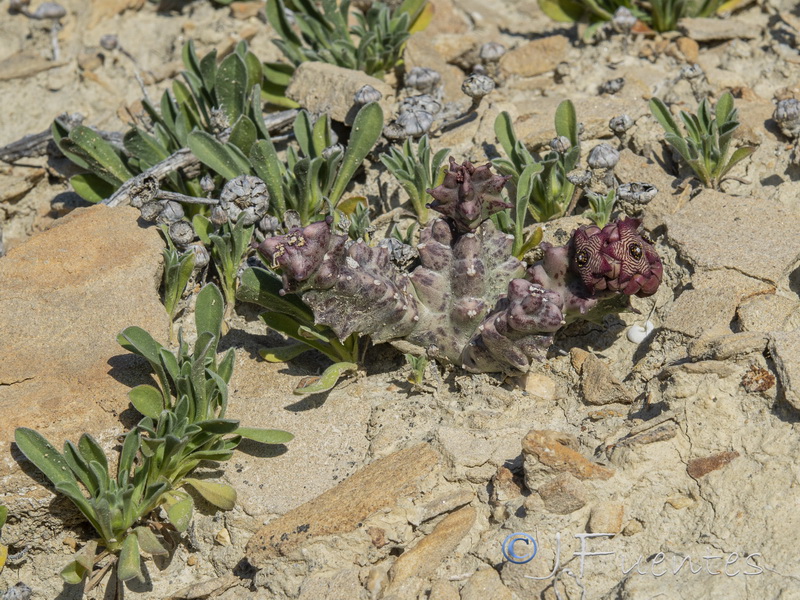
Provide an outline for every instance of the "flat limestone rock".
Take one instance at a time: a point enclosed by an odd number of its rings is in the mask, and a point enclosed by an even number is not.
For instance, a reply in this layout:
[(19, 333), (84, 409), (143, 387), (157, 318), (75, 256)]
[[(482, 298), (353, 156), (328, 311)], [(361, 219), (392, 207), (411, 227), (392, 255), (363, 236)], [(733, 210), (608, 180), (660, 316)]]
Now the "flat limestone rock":
[(503, 584), (497, 571), (492, 568), (486, 568), (477, 571), (467, 582), (461, 593), (461, 600), (482, 600), (490, 598), (494, 600), (513, 600), (512, 592)]
[(800, 236), (796, 235), (800, 227), (800, 215), (789, 211), (785, 206), (771, 200), (731, 196), (712, 190), (705, 190), (692, 199), (677, 213), (667, 218), (667, 234), (671, 242), (678, 247), (679, 253), (695, 266), (710, 270), (727, 268), (775, 285), (795, 267), (800, 257)]
[(140, 10), (145, 4), (145, 0), (94, 0), (91, 4), (91, 16), (89, 20), (89, 30), (98, 25), (102, 21), (107, 20), (128, 10)]
[(383, 94), (379, 103), (383, 110), (385, 123), (390, 120), (394, 94), (393, 89), (382, 81), (361, 72), (322, 62), (308, 61), (298, 66), (286, 91), (286, 97), (296, 101), (308, 111), (315, 114), (328, 114), (331, 119), (348, 124), (352, 123), (358, 110), (354, 102), (354, 94), (365, 85), (370, 85)]
[(581, 382), (581, 390), (585, 403), (592, 405), (603, 405), (615, 403), (632, 404), (635, 394), (615, 377), (608, 366), (601, 360), (592, 354), (589, 354), (582, 363), (580, 368)]
[(678, 26), (682, 33), (697, 42), (707, 42), (740, 39), (744, 40), (757, 38), (761, 34), (762, 26), (749, 20), (739, 19), (699, 18), (685, 18), (678, 21)]
[(402, 554), (394, 564), (389, 572), (392, 582), (386, 593), (391, 595), (402, 582), (412, 577), (426, 578), (432, 575), (440, 564), (447, 558), (452, 555), (458, 545), (474, 524), (478, 513), (474, 507), (468, 506), (446, 516), (434, 529), (430, 534), (425, 537), (412, 549)]
[(784, 331), (791, 331), (797, 327), (797, 321), (800, 316), (800, 303), (795, 299), (780, 295), (773, 294), (762, 296), (758, 296), (749, 301), (742, 304), (737, 310), (737, 316), (741, 330), (751, 332)]
[(9, 80), (29, 77), (41, 72), (57, 67), (61, 66), (65, 63), (48, 60), (38, 55), (26, 51), (22, 51), (7, 58), (0, 62), (0, 81), (5, 81)]
[(580, 480), (589, 480), (593, 479), (606, 480), (614, 476), (615, 471), (593, 462), (586, 458), (577, 450), (578, 442), (573, 436), (561, 432), (550, 430), (532, 430), (522, 439), (522, 450), (524, 457), (525, 480), (526, 486), (529, 490), (536, 490), (541, 484), (544, 478), (563, 473), (567, 473)]
[(569, 40), (564, 35), (555, 35), (530, 41), (507, 52), (500, 60), (500, 68), (507, 75), (516, 75), (522, 77), (530, 77), (544, 73), (553, 69), (561, 62), (565, 60), (569, 47)]
[[(116, 342), (117, 333), (134, 324), (151, 332), (158, 340), (167, 338), (168, 319), (158, 294), (163, 243), (155, 229), (141, 229), (137, 224), (138, 210), (129, 207), (109, 208), (100, 205), (76, 210), (47, 231), (38, 234), (0, 259), (0, 392), (0, 456), (0, 489), (15, 489), (9, 475), (22, 476), (28, 489), (33, 481), (21, 474), (9, 448), (16, 427), (34, 427), (59, 448), (67, 438), (76, 441), (84, 431), (101, 438), (103, 432), (121, 430), (119, 415), (130, 406), (126, 395), (131, 386), (147, 381), (147, 369), (139, 358), (123, 350)], [(50, 493), (37, 487), (35, 493), (50, 497)]]
[(440, 459), (438, 453), (425, 444), (420, 444), (377, 460), (318, 497), (300, 506), (268, 524), (255, 533), (247, 544), (246, 555), (249, 562), (260, 569), (270, 559), (286, 555), (311, 537), (345, 533), (351, 531), (368, 516), (381, 508), (392, 506), (400, 498), (417, 494), (419, 481), (434, 469)]
[(697, 273), (692, 281), (692, 288), (684, 290), (671, 306), (663, 324), (663, 328), (691, 337), (718, 337), (732, 333), (730, 326), (740, 303), (750, 298), (774, 292), (774, 287), (764, 281), (749, 277), (733, 269), (722, 269)]
[(800, 330), (789, 332), (772, 333), (769, 348), (770, 353), (775, 363), (778, 379), (782, 387), (785, 399), (795, 410), (800, 410)]

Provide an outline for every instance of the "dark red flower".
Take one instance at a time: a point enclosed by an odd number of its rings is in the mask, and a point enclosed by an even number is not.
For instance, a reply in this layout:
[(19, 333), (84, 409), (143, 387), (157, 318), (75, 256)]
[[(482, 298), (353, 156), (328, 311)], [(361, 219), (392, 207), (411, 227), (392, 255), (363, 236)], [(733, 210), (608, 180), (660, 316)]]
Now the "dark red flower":
[(602, 229), (596, 226), (581, 226), (573, 235), (570, 246), (570, 266), (578, 274), (591, 295), (606, 290), (630, 295), (647, 296), (654, 294), (660, 285), (663, 273), (663, 266), (655, 248), (638, 233), (640, 223), (638, 219), (627, 218), (607, 225)]

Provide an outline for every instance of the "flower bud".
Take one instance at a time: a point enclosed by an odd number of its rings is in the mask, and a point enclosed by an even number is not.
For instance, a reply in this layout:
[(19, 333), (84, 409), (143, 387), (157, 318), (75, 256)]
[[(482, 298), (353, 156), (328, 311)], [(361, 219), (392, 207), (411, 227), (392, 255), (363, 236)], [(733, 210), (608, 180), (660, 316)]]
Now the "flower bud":
[(587, 159), (587, 163), (591, 169), (613, 169), (619, 161), (620, 156), (618, 151), (610, 145), (606, 143), (601, 143), (593, 148)]
[(344, 151), (343, 145), (339, 143), (336, 143), (323, 149), (322, 154), (322, 158), (326, 160), (336, 153), (342, 154)]
[(498, 42), (487, 42), (482, 45), (479, 51), (479, 56), (482, 61), (488, 63), (494, 63), (500, 60), (500, 59), (506, 52), (506, 47)]
[(189, 244), (194, 240), (195, 234), (193, 227), (188, 221), (182, 219), (172, 222), (169, 226), (168, 232), (171, 240), (178, 246), (185, 246)]
[(228, 118), (222, 108), (212, 108), (210, 112), (210, 125), (212, 132), (217, 133), (221, 132), (231, 126), (230, 125)]
[(625, 84), (625, 80), (624, 77), (621, 77), (609, 80), (602, 83), (599, 89), (600, 94), (604, 94), (611, 95), (615, 94), (622, 90)]
[(118, 36), (114, 34), (106, 34), (101, 37), (99, 43), (102, 48), (107, 51), (112, 51), (118, 47), (119, 43)]
[(302, 227), (302, 221), (300, 215), (297, 211), (293, 210), (286, 210), (283, 215), (283, 224), (286, 229), (298, 228)]
[(201, 178), (200, 183), (201, 188), (204, 193), (209, 194), (214, 191), (215, 187), (214, 179), (208, 173)]
[(633, 125), (633, 120), (627, 114), (623, 114), (612, 118), (609, 122), (609, 126), (613, 133), (617, 135), (621, 135), (628, 131)]
[(411, 263), (418, 258), (419, 254), (416, 248), (404, 243), (397, 239), (392, 237), (385, 238), (379, 242), (378, 247), (385, 247), (389, 251), (389, 255), (392, 262), (402, 267)]
[(280, 221), (277, 217), (266, 215), (258, 222), (258, 229), (266, 234), (271, 234), (279, 230), (281, 225)]
[(800, 136), (800, 102), (796, 99), (790, 98), (779, 101), (773, 114), (773, 117), (777, 123), (783, 134), (791, 139), (795, 139)]
[(679, 74), (682, 79), (689, 80), (695, 79), (704, 75), (704, 72), (701, 67), (697, 64), (693, 64), (691, 65), (687, 65), (682, 68)]
[(228, 222), (228, 215), (226, 211), (221, 206), (217, 205), (212, 207), (210, 214), (210, 220), (215, 226), (219, 227)]
[(436, 70), (425, 67), (413, 67), (405, 77), (405, 86), (427, 93), (432, 91), (441, 83), (441, 76)]
[(612, 25), (616, 31), (626, 34), (630, 33), (633, 28), (636, 24), (638, 20), (629, 9), (621, 5), (615, 12), (612, 19)]
[(10, 14), (14, 14), (19, 13), (24, 11), (26, 7), (30, 4), (30, 0), (10, 0), (8, 9)]
[(648, 203), (654, 198), (658, 191), (654, 185), (648, 183), (638, 182), (631, 182), (619, 186), (617, 192), (619, 199), (635, 204), (644, 204)]
[(428, 132), (433, 124), (434, 118), (432, 114), (424, 110), (418, 109), (412, 109), (404, 112), (399, 115), (396, 120), (396, 124), (401, 128), (406, 137), (418, 137)]
[(373, 102), (379, 102), (382, 98), (382, 93), (372, 86), (368, 85), (364, 85), (354, 94), (354, 101), (356, 104), (363, 105)]
[(67, 12), (64, 7), (54, 2), (45, 2), (38, 6), (34, 13), (30, 14), (30, 18), (40, 20), (49, 19), (58, 20), (66, 16)]
[(472, 74), (463, 81), (461, 88), (463, 93), (472, 98), (478, 100), (487, 95), (495, 89), (495, 83), (489, 76), (477, 74)]
[(160, 201), (152, 201), (141, 205), (140, 211), (142, 219), (148, 222), (155, 222), (158, 217), (164, 208), (164, 203)]
[(578, 187), (585, 187), (591, 180), (591, 172), (587, 170), (579, 169), (574, 169), (566, 175), (569, 182)]
[(163, 210), (159, 214), (157, 220), (158, 224), (170, 224), (181, 219), (185, 216), (184, 210), (181, 204), (175, 201), (165, 201)]
[(567, 152), (571, 147), (571, 143), (569, 139), (565, 136), (559, 136), (552, 139), (549, 144), (551, 149), (559, 154), (563, 154)]
[(219, 206), (224, 210), (230, 220), (235, 223), (241, 217), (245, 226), (253, 225), (265, 215), (269, 207), (269, 194), (265, 183), (256, 176), (240, 175), (226, 183), (221, 193)]
[(428, 94), (422, 94), (408, 97), (401, 101), (398, 112), (400, 114), (410, 110), (422, 110), (431, 114), (432, 115), (436, 115), (441, 111), (442, 105), (434, 97)]
[(194, 252), (194, 265), (195, 269), (200, 269), (208, 265), (210, 261), (209, 252), (201, 242), (188, 244), (187, 250)]
[(137, 180), (132, 183), (130, 191), (130, 204), (135, 208), (141, 208), (148, 203), (152, 203), (159, 190), (159, 185), (158, 180), (154, 177), (148, 176), (143, 179)]

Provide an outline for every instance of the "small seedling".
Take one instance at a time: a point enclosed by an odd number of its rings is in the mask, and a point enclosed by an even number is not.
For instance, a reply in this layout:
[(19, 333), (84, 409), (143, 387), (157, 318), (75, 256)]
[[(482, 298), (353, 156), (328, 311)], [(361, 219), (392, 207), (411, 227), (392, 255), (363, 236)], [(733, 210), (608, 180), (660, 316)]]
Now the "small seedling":
[(407, 352), (404, 356), (411, 370), (407, 380), (416, 387), (420, 387), (423, 383), (425, 378), (425, 374), (429, 361), (427, 357), (423, 355), (416, 356)]
[[(79, 583), (93, 571), (95, 563), (100, 559), (97, 555), (98, 545), (116, 557), (116, 573), (119, 580), (124, 581), (135, 578), (144, 581), (139, 554), (141, 549), (152, 554), (166, 554), (167, 550), (150, 529), (144, 526), (134, 527), (157, 507), (163, 495), (169, 488), (168, 482), (148, 480), (148, 471), (153, 458), (140, 455), (141, 439), (138, 430), (131, 431), (125, 437), (117, 466), (117, 475), (113, 478), (109, 472), (109, 462), (99, 444), (88, 434), (84, 434), (77, 445), (69, 441), (65, 442), (63, 454), (35, 430), (19, 427), (15, 432), (15, 441), (20, 450), (54, 485), (56, 490), (69, 498), (93, 526), (100, 538), (87, 543), (61, 572), (62, 578), (69, 583)], [(78, 483), (90, 494), (87, 498)]]
[(238, 421), (225, 418), (228, 402), (228, 383), (233, 373), (234, 349), (229, 349), (218, 363), (216, 356), (222, 326), (224, 305), (222, 295), (215, 285), (211, 284), (204, 287), (197, 296), (195, 307), (195, 322), (198, 337), (192, 352), (179, 331), (179, 345), (177, 353), (169, 352), (139, 327), (129, 327), (120, 334), (117, 341), (126, 349), (145, 358), (158, 376), (159, 389), (145, 383), (134, 388), (128, 393), (133, 406), (146, 417), (136, 427), (142, 433), (143, 453), (158, 456), (160, 461), (151, 465), (150, 477), (170, 482), (170, 497), (165, 501), (169, 511), (176, 503), (186, 501), (188, 494), (174, 491), (186, 482), (195, 488), (206, 500), (223, 509), (232, 508), (236, 492), (228, 485), (185, 477), (203, 460), (225, 461), (244, 436), (265, 443), (283, 443), (291, 439), (291, 435), (280, 431), (240, 427)]
[(658, 98), (651, 99), (650, 104), (651, 111), (666, 132), (665, 138), (692, 169), (705, 187), (718, 189), (721, 182), (735, 165), (751, 155), (755, 151), (755, 147), (745, 146), (738, 148), (729, 156), (730, 145), (734, 131), (739, 127), (738, 114), (734, 106), (733, 96), (727, 91), (720, 97), (712, 114), (710, 103), (705, 98), (700, 104), (696, 115), (682, 110), (680, 116), (685, 131), (681, 130), (664, 103)]
[(353, 197), (340, 204), (340, 209), (344, 208), (345, 203), (352, 205), (352, 209), (347, 205), (347, 211), (342, 210), (337, 216), (341, 219), (343, 214), (349, 222), (347, 229), (348, 235), (352, 240), (362, 240), (368, 243), (371, 241), (373, 230), (370, 219), (369, 210), (366, 198), (360, 197)]
[(446, 169), (441, 168), (450, 148), (444, 148), (433, 154), (426, 134), (419, 139), (415, 150), (409, 137), (400, 149), (393, 147), (385, 154), (381, 155), (381, 161), (400, 183), (408, 195), (420, 223), (425, 224), (428, 220), (428, 211), (427, 204), (430, 199), (427, 190), (441, 184)]
[(525, 223), (531, 196), (533, 192), (533, 179), (536, 174), (542, 172), (538, 164), (529, 164), (524, 168), (515, 188), (513, 189), (512, 208), (498, 213), (492, 216), (493, 221), (501, 231), (514, 236), (514, 242), (512, 250), (513, 256), (521, 260), (527, 252), (534, 248), (541, 242), (543, 235), (542, 227), (537, 227), (534, 232), (526, 235), (525, 230)]
[(605, 196), (592, 192), (587, 192), (587, 197), (589, 204), (589, 210), (582, 214), (593, 221), (598, 227), (603, 228), (610, 221), (612, 212), (616, 201), (616, 190), (610, 189)]
[(223, 291), (229, 318), (232, 313), (235, 302), (239, 270), (250, 248), (250, 244), (255, 226), (244, 226), (245, 219), (239, 218), (233, 225), (229, 219), (215, 232), (213, 224), (206, 216), (196, 215), (193, 220), (194, 228), (200, 239), (211, 251), (211, 257), (216, 269)]
[(161, 230), (167, 243), (167, 247), (163, 251), (164, 262), (163, 285), (164, 292), (163, 297), (164, 305), (170, 320), (170, 339), (173, 334), (173, 326), (181, 298), (195, 266), (195, 254), (191, 251), (180, 253), (170, 238), (166, 227), (162, 226)]

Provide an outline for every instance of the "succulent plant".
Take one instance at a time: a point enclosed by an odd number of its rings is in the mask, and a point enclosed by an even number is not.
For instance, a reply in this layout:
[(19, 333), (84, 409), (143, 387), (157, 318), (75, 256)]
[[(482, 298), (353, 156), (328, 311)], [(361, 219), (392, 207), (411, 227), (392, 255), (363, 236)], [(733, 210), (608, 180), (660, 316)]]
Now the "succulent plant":
[(497, 63), (507, 51), (506, 47), (500, 43), (491, 41), (483, 44), (479, 50), (479, 58), (485, 63)]
[(503, 200), (500, 193), (510, 176), (502, 176), (491, 173), (491, 164), (476, 167), (468, 161), (460, 165), (450, 156), (450, 166), (441, 185), (427, 191), (435, 200), (429, 207), (450, 218), (455, 226), (457, 231), (461, 233), (474, 231), (478, 226), (492, 215), (512, 206)]
[[(656, 292), (663, 269), (654, 248), (637, 233), (639, 222), (630, 218), (604, 227), (586, 226), (576, 230), (567, 246), (546, 246), (544, 259), (526, 271), (525, 264), (513, 256), (514, 236), (500, 232), (488, 217), (507, 206), (499, 195), (508, 178), (492, 173), (489, 165), (477, 167), (468, 162), (457, 164), (453, 158), (443, 184), (428, 192), (437, 200), (429, 206), (444, 216), (434, 220), (420, 232), (419, 264), (409, 273), (393, 262), (387, 246), (372, 247), (333, 232), (330, 218), (264, 241), (257, 248), (270, 268), (281, 271), (282, 294), (295, 293), (312, 309), (316, 323), (330, 328), (341, 341), (357, 333), (370, 336), (375, 343), (403, 339), (439, 361), (456, 364), (474, 372), (525, 372), (534, 360), (542, 358), (556, 331), (571, 319), (592, 314), (610, 306), (607, 300), (622, 295), (648, 295)], [(247, 293), (257, 298), (257, 289)]]
[(649, 203), (656, 195), (658, 190), (654, 185), (643, 182), (632, 182), (621, 184), (618, 188), (617, 192), (620, 199), (633, 205), (641, 205)]

